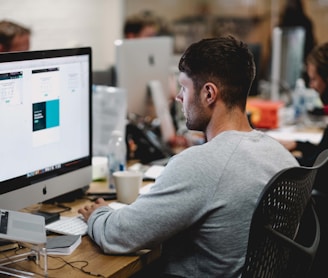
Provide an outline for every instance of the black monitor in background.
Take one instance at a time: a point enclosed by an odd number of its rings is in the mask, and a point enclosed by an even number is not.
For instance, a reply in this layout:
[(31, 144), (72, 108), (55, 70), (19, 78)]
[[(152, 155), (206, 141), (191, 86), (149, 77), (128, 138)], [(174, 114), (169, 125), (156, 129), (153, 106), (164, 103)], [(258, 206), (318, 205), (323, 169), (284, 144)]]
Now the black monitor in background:
[(92, 128), (91, 113), (92, 106), (91, 91), (92, 87), (91, 54), (91, 47), (80, 48), (6, 53), (0, 54), (0, 143), (1, 147), (0, 154), (0, 208), (6, 209), (17, 210), (36, 203), (43, 202), (66, 193), (82, 189), (88, 186), (92, 179)]
[(261, 63), (262, 48), (261, 44), (257, 43), (249, 43), (248, 46), (253, 55), (255, 64), (256, 66), (256, 75), (252, 85), (250, 91), (249, 95), (258, 95), (259, 93), (258, 87), (259, 79), (259, 75), (261, 71), (261, 67), (260, 69)]
[(111, 75), (109, 70), (100, 70), (96, 71), (93, 71), (92, 73), (92, 77), (93, 83), (94, 85), (98, 85), (111, 86)]
[(115, 66), (110, 66), (109, 68), (102, 70), (93, 70), (92, 73), (92, 79), (93, 85), (99, 85), (115, 87), (116, 85), (116, 77)]

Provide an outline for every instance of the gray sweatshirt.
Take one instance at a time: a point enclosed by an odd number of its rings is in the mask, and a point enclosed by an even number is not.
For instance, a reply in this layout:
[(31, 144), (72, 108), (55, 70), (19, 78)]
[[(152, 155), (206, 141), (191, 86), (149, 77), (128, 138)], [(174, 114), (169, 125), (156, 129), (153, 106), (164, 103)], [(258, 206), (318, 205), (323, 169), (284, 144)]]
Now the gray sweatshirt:
[(164, 273), (186, 277), (239, 277), (243, 266), (247, 245), (250, 222), (259, 194), (271, 177), (281, 169), (298, 165), (294, 157), (279, 143), (261, 132), (254, 130), (250, 132), (227, 131), (220, 134), (205, 144), (188, 148), (171, 159), (161, 175), (147, 194), (140, 195), (134, 203), (118, 210), (113, 210), (108, 207), (101, 207), (92, 214), (88, 222), (88, 232), (91, 238), (108, 254), (125, 254), (162, 244), (162, 254), (161, 258), (164, 268), (160, 271)]

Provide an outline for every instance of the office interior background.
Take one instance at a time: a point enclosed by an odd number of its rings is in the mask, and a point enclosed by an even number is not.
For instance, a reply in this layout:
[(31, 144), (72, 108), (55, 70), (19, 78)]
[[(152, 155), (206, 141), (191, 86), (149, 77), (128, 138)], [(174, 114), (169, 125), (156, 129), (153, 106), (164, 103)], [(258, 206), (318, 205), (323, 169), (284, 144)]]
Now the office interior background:
[[(262, 64), (267, 61), (269, 53), (272, 29), (277, 23), (279, 15), (287, 0), (164, 0), (99, 0), (95, 1), (87, 0), (13, 0), (9, 1), (1, 0), (0, 18), (16, 21), (32, 28), (31, 50), (85, 46), (91, 46), (93, 50), (93, 70), (104, 70), (114, 63), (114, 40), (122, 38), (122, 27), (126, 17), (135, 13), (147, 11), (153, 13), (161, 19), (163, 24), (175, 39), (175, 52), (181, 52), (190, 43), (205, 36), (217, 35), (227, 31), (231, 32), (250, 43), (260, 43), (262, 47)], [(305, 11), (313, 23), (315, 37), (318, 43), (328, 41), (328, 34), (325, 29), (328, 24), (328, 0), (303, 0)]]

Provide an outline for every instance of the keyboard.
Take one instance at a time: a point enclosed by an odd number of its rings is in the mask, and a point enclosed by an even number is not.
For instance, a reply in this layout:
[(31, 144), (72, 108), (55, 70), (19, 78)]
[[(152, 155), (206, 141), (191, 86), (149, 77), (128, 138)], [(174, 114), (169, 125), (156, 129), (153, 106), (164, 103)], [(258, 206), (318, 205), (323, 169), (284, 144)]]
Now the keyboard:
[[(82, 217), (83, 216), (78, 215), (80, 216), (70, 217), (62, 217), (58, 220), (51, 223), (45, 226), (46, 230), (52, 232), (65, 235), (79, 235), (84, 236), (87, 232), (87, 224)], [(126, 206), (126, 204), (124, 204), (116, 202), (111, 202), (108, 206), (115, 210), (116, 210), (122, 207)]]
[(69, 235), (79, 235), (84, 236), (87, 232), (87, 224), (83, 219), (81, 216), (76, 216), (74, 217), (61, 217), (60, 219), (45, 226), (46, 230), (60, 234)]

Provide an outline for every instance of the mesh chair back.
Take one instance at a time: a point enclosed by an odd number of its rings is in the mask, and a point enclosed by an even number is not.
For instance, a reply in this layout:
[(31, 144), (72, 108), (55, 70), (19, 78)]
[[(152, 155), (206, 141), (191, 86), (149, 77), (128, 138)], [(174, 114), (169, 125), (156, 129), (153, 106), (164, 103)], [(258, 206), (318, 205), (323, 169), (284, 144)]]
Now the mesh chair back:
[[(282, 170), (271, 179), (260, 195), (251, 223), (247, 253), (242, 277), (300, 277), (307, 272), (312, 263), (320, 238), (320, 232), (318, 228), (318, 222), (315, 213), (309, 205), (311, 198), (311, 193), (318, 168), (322, 167), (327, 162), (328, 153), (324, 153), (318, 161), (316, 165), (312, 167), (294, 167)], [(304, 246), (295, 241), (299, 231), (301, 220), (305, 211), (311, 209), (315, 225), (313, 240), (309, 246)]]

